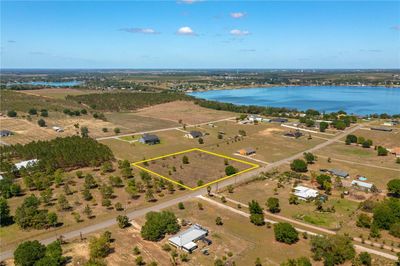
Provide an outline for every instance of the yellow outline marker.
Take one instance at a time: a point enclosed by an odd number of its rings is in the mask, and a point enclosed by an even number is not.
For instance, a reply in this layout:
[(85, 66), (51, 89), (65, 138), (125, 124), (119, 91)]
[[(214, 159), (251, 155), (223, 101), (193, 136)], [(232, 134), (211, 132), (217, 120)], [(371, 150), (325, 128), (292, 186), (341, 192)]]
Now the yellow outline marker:
[[(167, 180), (173, 183), (185, 188), (193, 191), (210, 185), (246, 172), (250, 171), (259, 167), (261, 167), (259, 165), (231, 157), (215, 153), (201, 149), (197, 148), (193, 148), (193, 149), (186, 150), (157, 157), (136, 162), (131, 164), (133, 166), (150, 173), (159, 177)], [(198, 151), (206, 153), (223, 158), (224, 158), (239, 162), (252, 166), (252, 167), (249, 168), (236, 173), (232, 175), (226, 176), (210, 182), (202, 185), (203, 186), (191, 187), (187, 186), (178, 182), (167, 177), (152, 171), (144, 167), (137, 165), (139, 164), (156, 160), (176, 155), (187, 153), (193, 151)]]

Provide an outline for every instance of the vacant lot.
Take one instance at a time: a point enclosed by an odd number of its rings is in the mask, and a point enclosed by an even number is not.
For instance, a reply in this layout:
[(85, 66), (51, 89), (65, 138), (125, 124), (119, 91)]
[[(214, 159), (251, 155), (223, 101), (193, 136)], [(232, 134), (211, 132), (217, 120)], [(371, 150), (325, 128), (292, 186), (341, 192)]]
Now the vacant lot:
[(175, 127), (179, 126), (178, 121), (173, 121), (165, 120), (157, 118), (147, 117), (141, 116), (135, 113), (128, 112), (124, 112), (120, 113), (118, 112), (109, 113), (105, 114), (108, 121), (115, 124), (120, 125), (124, 128), (129, 129), (129, 132), (139, 132), (159, 129), (166, 128)]
[(400, 146), (400, 131), (395, 129), (391, 132), (387, 132), (379, 131), (364, 129), (360, 129), (351, 134), (353, 134), (359, 137), (360, 136), (364, 137), (366, 139), (370, 139), (373, 141), (373, 145), (379, 145), (387, 148), (391, 148)]
[(81, 90), (70, 88), (48, 88), (44, 89), (30, 90), (26, 90), (20, 91), (26, 94), (31, 95), (46, 97), (58, 99), (64, 99), (68, 95), (79, 95), (93, 93), (99, 93), (98, 91), (92, 90)]
[[(145, 161), (136, 165), (164, 177), (181, 183), (191, 188), (204, 186), (211, 182), (218, 180), (227, 176), (225, 169), (226, 167), (230, 166), (234, 167), (236, 172), (240, 172), (245, 170), (249, 170), (255, 166), (245, 162), (220, 156), (199, 150), (188, 150), (190, 151), (163, 157), (158, 159)], [(187, 164), (184, 160), (184, 157), (188, 159)]]
[(388, 156), (377, 156), (377, 152), (372, 148), (363, 148), (359, 146), (351, 145), (346, 145), (343, 143), (336, 143), (323, 148), (316, 153), (324, 156), (343, 160), (356, 162), (366, 164), (371, 164), (379, 166), (389, 167), (397, 169), (400, 169), (400, 165), (395, 163), (395, 158), (389, 154)]
[(8, 144), (16, 144), (18, 143), (23, 144), (28, 143), (32, 141), (38, 140), (42, 140), (54, 138), (59, 135), (53, 130), (42, 128), (35, 124), (24, 119), (12, 118), (0, 118), (0, 125), (2, 130), (9, 130), (15, 133), (14, 135), (6, 137), (1, 138), (1, 140)]
[(227, 118), (237, 116), (237, 114), (229, 112), (224, 111), (220, 111), (204, 108), (197, 105), (192, 102), (186, 101), (176, 101), (174, 102), (166, 103), (153, 106), (142, 109), (137, 112), (140, 115), (155, 118), (163, 119), (175, 122), (182, 120), (182, 123), (191, 124), (195, 124)]
[[(80, 169), (85, 176), (88, 173), (92, 174), (98, 186), (90, 190), (93, 198), (89, 200), (85, 200), (82, 193), (85, 180), (76, 176), (76, 171), (68, 172), (63, 175), (64, 184), (59, 186), (53, 185), (52, 188), (53, 196), (51, 201), (47, 206), (43, 203), (41, 207), (57, 213), (59, 222), (61, 222), (62, 226), (45, 230), (22, 230), (15, 224), (0, 228), (0, 248), (4, 249), (12, 247), (20, 242), (34, 237), (38, 239), (61, 234), (66, 231), (76, 229), (108, 219), (123, 213), (123, 212), (115, 210), (114, 206), (117, 202), (121, 203), (124, 209), (131, 210), (141, 208), (158, 203), (189, 192), (186, 190), (180, 190), (168, 191), (164, 188), (159, 191), (153, 191), (154, 199), (150, 202), (145, 199), (145, 189), (137, 195), (138, 197), (132, 198), (125, 190), (128, 180), (124, 179), (122, 186), (114, 187), (111, 199), (111, 207), (102, 206), (103, 198), (100, 189), (102, 185), (110, 183), (109, 176), (121, 176), (115, 164), (113, 173), (102, 174), (97, 168), (88, 168)], [(14, 214), (17, 207), (21, 205), (25, 197), (34, 194), (39, 197), (41, 191), (33, 190), (32, 191), (25, 189), (22, 196), (8, 199), (11, 213)], [(65, 185), (67, 182), (71, 193), (66, 196), (71, 208), (67, 210), (61, 211), (58, 208), (57, 199), (60, 195), (65, 194)], [(87, 204), (92, 209), (92, 217), (88, 218), (83, 212)], [(81, 218), (78, 224), (72, 212), (79, 213)], [(133, 169), (134, 176), (139, 176), (139, 170)], [(22, 187), (25, 187), (22, 180), (18, 180)]]

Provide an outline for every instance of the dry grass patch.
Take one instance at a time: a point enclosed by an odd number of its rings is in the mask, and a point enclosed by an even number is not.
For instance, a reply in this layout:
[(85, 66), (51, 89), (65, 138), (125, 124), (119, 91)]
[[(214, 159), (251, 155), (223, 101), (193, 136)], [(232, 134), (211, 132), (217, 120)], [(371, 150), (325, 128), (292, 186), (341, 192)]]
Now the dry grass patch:
[(201, 107), (200, 106), (188, 101), (176, 101), (168, 103), (161, 104), (145, 108), (138, 111), (137, 114), (148, 117), (163, 119), (175, 122), (182, 120), (183, 123), (190, 124), (195, 124), (232, 117), (238, 115), (230, 112), (223, 111), (219, 111)]

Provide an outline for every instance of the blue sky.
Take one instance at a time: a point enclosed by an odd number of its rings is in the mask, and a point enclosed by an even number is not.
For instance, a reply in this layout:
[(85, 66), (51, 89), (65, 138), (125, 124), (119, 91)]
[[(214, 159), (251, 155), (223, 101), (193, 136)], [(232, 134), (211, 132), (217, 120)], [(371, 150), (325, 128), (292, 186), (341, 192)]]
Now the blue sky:
[(184, 0), (180, 1), (120, 1), (1, 1), (1, 68), (8, 68), (400, 68), (400, 2), (364, 1), (347, 2), (343, 1), (268, 1), (207, 1)]

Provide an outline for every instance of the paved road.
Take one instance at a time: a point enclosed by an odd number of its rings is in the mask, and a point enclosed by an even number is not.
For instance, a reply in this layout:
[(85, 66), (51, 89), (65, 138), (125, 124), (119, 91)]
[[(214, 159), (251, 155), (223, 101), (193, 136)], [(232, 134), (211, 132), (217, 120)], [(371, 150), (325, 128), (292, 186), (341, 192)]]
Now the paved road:
[[(335, 137), (323, 143), (319, 144), (314, 147), (284, 159), (271, 163), (267, 165), (231, 178), (212, 185), (213, 189), (219, 189), (232, 184), (252, 178), (253, 176), (272, 169), (284, 164), (289, 163), (295, 159), (302, 157), (304, 152), (314, 152), (327, 146), (358, 129), (360, 125), (348, 129)], [(202, 195), (207, 193), (206, 188), (202, 188), (185, 195), (148, 207), (141, 209), (132, 211), (126, 215), (131, 219), (133, 219), (142, 216), (151, 211), (158, 211), (190, 199), (197, 196)], [(74, 230), (63, 234), (64, 239), (69, 239), (79, 237), (81, 233), (84, 235), (109, 227), (116, 224), (115, 218), (113, 218), (96, 224), (87, 226), (78, 230)], [(13, 249), (9, 250), (3, 251), (0, 254), (0, 261), (11, 258), (13, 254)], [(51, 237), (40, 241), (44, 244), (48, 244), (56, 240), (56, 237)], [(228, 120), (229, 119), (225, 119), (221, 121)]]

